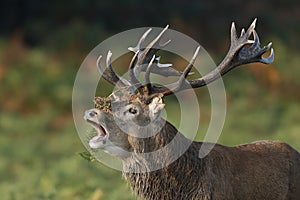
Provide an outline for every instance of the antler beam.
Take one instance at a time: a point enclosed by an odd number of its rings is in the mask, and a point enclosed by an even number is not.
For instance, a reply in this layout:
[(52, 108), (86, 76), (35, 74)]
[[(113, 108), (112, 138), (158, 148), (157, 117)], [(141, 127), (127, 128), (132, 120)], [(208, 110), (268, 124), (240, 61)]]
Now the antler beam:
[[(238, 38), (235, 25), (233, 21), (231, 28), (231, 42), (229, 50), (222, 62), (213, 70), (200, 78), (192, 80), (188, 80), (186, 79), (193, 66), (200, 49), (200, 47), (198, 47), (189, 63), (183, 72), (180, 72), (170, 68), (171, 64), (166, 64), (165, 67), (154, 69), (155, 65), (161, 65), (159, 62), (159, 58), (154, 54), (171, 41), (169, 40), (163, 44), (159, 44), (159, 41), (168, 28), (168, 24), (163, 30), (153, 41), (149, 43), (147, 47), (143, 49), (141, 46), (145, 39), (151, 31), (153, 29), (148, 29), (139, 40), (137, 46), (133, 48), (131, 47), (127, 49), (134, 52), (135, 54), (130, 62), (129, 71), (130, 80), (128, 81), (117, 75), (113, 70), (111, 62), (112, 53), (109, 51), (107, 55), (106, 63), (109, 73), (106, 73), (101, 66), (100, 61), (102, 57), (101, 55), (97, 60), (97, 64), (99, 71), (103, 76), (103, 78), (120, 88), (126, 86), (134, 87), (138, 92), (149, 97), (154, 96), (159, 93), (164, 95), (168, 95), (176, 92), (190, 88), (196, 88), (204, 86), (216, 80), (224, 75), (231, 70), (241, 65), (249, 63), (258, 62), (266, 64), (273, 62), (274, 58), (274, 52), (271, 47), (272, 43), (269, 43), (268, 45), (261, 48), (259, 37), (255, 30), (256, 18), (245, 32), (243, 28)], [(180, 75), (179, 79), (177, 82), (163, 86), (152, 85), (150, 79), (150, 73), (153, 72), (165, 76)], [(145, 71), (145, 78), (146, 84), (142, 84), (139, 80), (138, 77), (141, 71)], [(263, 57), (263, 54), (270, 50), (270, 55), (267, 57)], [(253, 40), (249, 39), (253, 35)], [(156, 47), (158, 44), (160, 48)], [(162, 70), (166, 68), (168, 70)]]
[[(234, 22), (232, 23), (231, 30), (231, 43), (230, 48), (227, 54), (221, 63), (214, 70), (202, 77), (197, 79), (191, 80), (187, 80), (188, 84), (180, 84), (180, 81), (164, 86), (153, 86), (151, 92), (153, 94), (158, 93), (162, 93), (165, 95), (171, 94), (178, 91), (190, 88), (195, 88), (204, 86), (216, 80), (231, 70), (241, 65), (249, 63), (258, 62), (268, 64), (274, 61), (274, 52), (271, 47), (272, 43), (270, 43), (262, 48), (260, 47), (260, 43), (259, 38), (255, 30), (256, 18), (245, 33), (243, 28), (239, 38), (237, 34)], [(270, 55), (266, 58), (262, 57), (262, 55), (271, 49)], [(249, 39), (252, 34), (254, 39), (253, 41)], [(189, 62), (191, 63), (194, 58)]]

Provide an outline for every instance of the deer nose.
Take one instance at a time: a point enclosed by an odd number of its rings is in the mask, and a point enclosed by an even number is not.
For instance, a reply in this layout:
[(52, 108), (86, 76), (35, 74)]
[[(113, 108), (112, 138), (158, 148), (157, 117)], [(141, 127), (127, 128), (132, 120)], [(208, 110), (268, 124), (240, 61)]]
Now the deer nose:
[(91, 117), (93, 117), (97, 115), (97, 112), (93, 111), (91, 111), (87, 114)]
[(92, 118), (98, 115), (99, 113), (96, 111), (98, 110), (93, 109), (85, 111), (85, 118), (84, 116), (85, 119)]

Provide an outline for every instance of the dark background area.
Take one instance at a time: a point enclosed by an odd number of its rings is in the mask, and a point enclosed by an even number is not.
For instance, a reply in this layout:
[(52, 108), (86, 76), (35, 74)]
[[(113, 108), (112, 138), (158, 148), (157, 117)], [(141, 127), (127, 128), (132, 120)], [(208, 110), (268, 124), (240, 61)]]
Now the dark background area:
[[(84, 58), (94, 47), (107, 38), (122, 31), (134, 28), (147, 26), (162, 27), (169, 23), (170, 28), (184, 33), (199, 42), (218, 63), (225, 54), (229, 46), (229, 30), (231, 22), (235, 21), (238, 30), (249, 25), (254, 18), (258, 18), (256, 29), (261, 38), (262, 45), (272, 41), (275, 52), (275, 61), (270, 65), (254, 64), (235, 70), (224, 78), (228, 101), (227, 116), (223, 132), (219, 142), (226, 145), (235, 145), (261, 139), (268, 139), (285, 141), (300, 151), (300, 116), (299, 112), (300, 88), (300, 57), (300, 2), (295, 0), (227, 1), (188, 1), (180, 0), (168, 1), (164, 0), (156, 1), (121, 0), (109, 1), (84, 0), (65, 1), (12, 0), (1, 2), (0, 13), (0, 196), (7, 199), (135, 199), (121, 178), (121, 173), (98, 163), (89, 163), (75, 153), (85, 150), (74, 128), (71, 109), (72, 99), (72, 89), (76, 74)], [(167, 105), (176, 107), (176, 103), (170, 100)], [(204, 115), (204, 122), (209, 123), (209, 116)]]
[[(223, 1), (219, 0), (211, 1), (193, 1), (175, 0), (171, 2), (166, 0), (156, 1), (144, 1), (132, 0), (124, 1), (120, 0), (112, 1), (60, 1), (56, 0), (47, 2), (43, 2), (36, 0), (30, 0), (26, 1), (18, 0), (13, 0), (2, 3), (0, 17), (1, 29), (1, 33), (5, 37), (9, 38), (15, 34), (21, 34), (26, 44), (30, 46), (52, 45), (58, 43), (57, 38), (61, 34), (74, 30), (73, 34), (68, 35), (68, 41), (64, 42), (77, 43), (89, 49), (94, 46), (94, 40), (97, 41), (103, 37), (129, 29), (147, 26), (154, 26), (162, 27), (169, 23), (173, 29), (184, 32), (202, 42), (204, 46), (213, 50), (223, 50), (223, 46), (227, 43), (228, 24), (234, 21), (239, 25), (247, 24), (256, 17), (259, 19), (259, 30), (267, 37), (273, 36), (278, 37), (283, 40), (286, 45), (295, 48), (299, 46), (298, 34), (299, 32), (299, 4), (296, 0), (278, 1), (265, 0), (263, 1), (248, 1), (242, 2), (237, 0)], [(99, 37), (90, 37), (95, 35)]]

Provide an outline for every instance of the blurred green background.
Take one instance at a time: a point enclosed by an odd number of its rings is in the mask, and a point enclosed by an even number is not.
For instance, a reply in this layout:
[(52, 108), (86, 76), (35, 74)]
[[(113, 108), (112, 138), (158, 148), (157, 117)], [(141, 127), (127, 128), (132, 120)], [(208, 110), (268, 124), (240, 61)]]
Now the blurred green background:
[[(235, 21), (238, 29), (248, 26), (254, 18), (258, 18), (257, 30), (264, 45), (272, 40), (275, 51), (275, 61), (272, 65), (253, 64), (235, 70), (224, 77), (228, 103), (226, 122), (219, 143), (227, 145), (235, 145), (261, 139), (281, 140), (288, 143), (300, 152), (300, 78), (300, 56), (300, 3), (296, 0), (265, 0), (243, 1), (234, 0), (224, 1), (188, 1), (180, 0), (168, 1), (164, 0), (156, 1), (121, 0), (113, 1), (85, 1), (81, 0), (65, 1), (12, 0), (1, 3), (0, 12), (0, 159), (0, 199), (86, 199), (90, 200), (109, 199), (136, 199), (125, 182), (121, 178), (121, 172), (113, 170), (96, 162), (89, 162), (81, 158), (77, 153), (85, 150), (78, 136), (73, 123), (71, 108), (72, 89), (74, 80), (81, 63), (90, 50), (108, 37), (128, 29), (147, 26), (164, 27), (167, 23), (173, 29), (188, 35), (198, 41), (213, 57), (217, 63), (222, 59), (229, 47), (229, 29), (231, 22)], [(209, 122), (209, 95), (202, 88), (196, 90), (202, 100), (201, 104), (203, 124), (201, 128), (205, 129)], [(167, 98), (167, 109), (175, 114), (168, 114), (171, 121), (177, 124), (176, 111), (177, 103), (171, 98)], [(103, 93), (107, 94), (111, 88)]]

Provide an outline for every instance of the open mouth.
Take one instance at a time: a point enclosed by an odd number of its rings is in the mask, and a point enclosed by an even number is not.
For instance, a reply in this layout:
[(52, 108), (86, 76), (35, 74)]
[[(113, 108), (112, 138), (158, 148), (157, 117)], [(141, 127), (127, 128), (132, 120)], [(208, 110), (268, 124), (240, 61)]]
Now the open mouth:
[(86, 119), (87, 122), (91, 124), (93, 128), (97, 131), (98, 135), (93, 137), (89, 142), (89, 146), (92, 148), (100, 148), (102, 146), (106, 143), (106, 140), (108, 135), (105, 129), (104, 128), (104, 127), (97, 123), (89, 119)]

